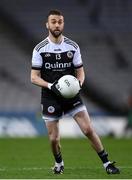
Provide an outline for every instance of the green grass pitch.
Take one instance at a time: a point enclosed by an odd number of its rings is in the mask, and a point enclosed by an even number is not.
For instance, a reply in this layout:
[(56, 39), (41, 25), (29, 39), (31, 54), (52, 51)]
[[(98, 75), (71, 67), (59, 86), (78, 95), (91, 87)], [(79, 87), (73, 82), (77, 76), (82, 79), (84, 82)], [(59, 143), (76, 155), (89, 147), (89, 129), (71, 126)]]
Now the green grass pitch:
[(0, 178), (3, 179), (9, 179), (7, 178), (14, 179), (132, 179), (132, 139), (122, 139), (106, 138), (102, 138), (102, 141), (106, 149), (109, 153), (110, 160), (114, 160), (118, 162), (117, 164), (121, 171), (121, 174), (117, 175), (107, 175), (104, 169), (100, 160), (96, 154), (91, 147), (89, 143), (86, 138), (74, 139), (61, 139), (62, 151), (65, 164), (65, 170), (64, 174), (60, 175), (55, 175), (51, 172), (50, 167), (54, 164), (54, 160), (50, 150), (50, 146), (47, 137), (43, 137), (39, 138), (0, 138)]

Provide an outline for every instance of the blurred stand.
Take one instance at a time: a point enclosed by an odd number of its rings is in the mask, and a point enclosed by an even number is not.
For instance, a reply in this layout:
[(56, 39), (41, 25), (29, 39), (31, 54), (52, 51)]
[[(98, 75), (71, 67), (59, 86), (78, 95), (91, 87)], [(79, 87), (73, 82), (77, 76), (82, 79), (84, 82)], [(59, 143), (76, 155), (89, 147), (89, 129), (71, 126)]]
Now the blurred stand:
[[(108, 135), (112, 130), (105, 128), (110, 119), (111, 126), (115, 133), (120, 123), (120, 129), (118, 135), (123, 133), (124, 121), (128, 114), (128, 110), (127, 106), (130, 86), (132, 85), (132, 49), (131, 51), (132, 43), (132, 25), (131, 21), (132, 17), (132, 13), (131, 9), (132, 5), (132, 1), (128, 0), (122, 0), (118, 1), (112, 0), (108, 1), (104, 0), (76, 0), (64, 1), (60, 0), (52, 1), (36, 0), (38, 1), (26, 0), (0, 0), (0, 53), (1, 57), (0, 66), (0, 127), (3, 127), (3, 131), (8, 134), (10, 127), (14, 127), (11, 123), (19, 125), (19, 129), (24, 122), (30, 121), (34, 130), (35, 121), (37, 121), (36, 114), (41, 113), (40, 102), (40, 89), (32, 85), (30, 81), (31, 56), (33, 48), (39, 41), (46, 37), (47, 33), (45, 28), (46, 16), (48, 12), (51, 8), (61, 9), (65, 16), (65, 35), (72, 38), (74, 40), (80, 45), (85, 69), (86, 75), (85, 85), (83, 87), (82, 95), (90, 114), (95, 119), (99, 132)], [(24, 116), (27, 121), (23, 121)], [(17, 128), (15, 130), (18, 134)], [(30, 114), (34, 114), (31, 117)], [(27, 125), (23, 127), (28, 127)], [(106, 129), (108, 130), (106, 134)]]
[(132, 92), (130, 92), (130, 95), (128, 97), (128, 110), (127, 121), (125, 129), (125, 136), (128, 137), (132, 137)]

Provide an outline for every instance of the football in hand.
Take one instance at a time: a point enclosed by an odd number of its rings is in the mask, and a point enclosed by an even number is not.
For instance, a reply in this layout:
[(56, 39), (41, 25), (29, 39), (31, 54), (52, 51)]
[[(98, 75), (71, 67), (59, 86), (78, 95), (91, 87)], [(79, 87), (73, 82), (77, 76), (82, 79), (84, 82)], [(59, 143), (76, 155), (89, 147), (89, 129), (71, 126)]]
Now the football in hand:
[(80, 87), (79, 80), (78, 82), (77, 78), (71, 75), (65, 75), (63, 76), (59, 79), (57, 85), (56, 83), (56, 88), (60, 91), (61, 95), (65, 98), (74, 98), (79, 92), (81, 88)]

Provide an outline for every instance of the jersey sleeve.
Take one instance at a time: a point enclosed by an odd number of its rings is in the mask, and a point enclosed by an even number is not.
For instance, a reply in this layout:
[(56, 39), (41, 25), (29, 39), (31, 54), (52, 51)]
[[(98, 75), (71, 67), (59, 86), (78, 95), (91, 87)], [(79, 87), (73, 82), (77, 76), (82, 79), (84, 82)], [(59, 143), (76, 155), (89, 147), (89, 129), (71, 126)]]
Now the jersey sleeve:
[(79, 68), (83, 66), (82, 58), (81, 57), (80, 48), (78, 47), (74, 55), (73, 62), (74, 68)]
[(34, 48), (32, 55), (32, 69), (39, 70), (41, 69), (42, 65), (42, 58), (38, 51), (35, 49)]

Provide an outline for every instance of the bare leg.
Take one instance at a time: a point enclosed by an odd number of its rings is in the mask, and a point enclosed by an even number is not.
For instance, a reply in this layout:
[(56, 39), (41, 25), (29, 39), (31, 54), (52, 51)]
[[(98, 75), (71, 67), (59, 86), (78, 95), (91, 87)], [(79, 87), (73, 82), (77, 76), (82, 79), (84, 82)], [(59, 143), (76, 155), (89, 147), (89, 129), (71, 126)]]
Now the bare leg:
[(103, 163), (104, 168), (105, 168), (107, 173), (110, 174), (119, 174), (120, 172), (120, 171), (114, 164), (114, 162), (110, 162), (108, 159), (108, 153), (106, 152), (105, 151), (102, 144), (100, 139), (93, 128), (91, 124), (91, 122), (87, 111), (80, 111), (82, 112), (78, 112), (74, 117), (75, 121), (77, 122), (80, 127), (80, 128), (82, 131), (90, 141), (92, 146), (98, 154)]
[(73, 117), (78, 124), (80, 128), (86, 137), (88, 137), (88, 138), (90, 141), (92, 146), (95, 150), (97, 153), (102, 151), (104, 149), (100, 139), (99, 136), (98, 136), (93, 128), (88, 114), (87, 111), (83, 111), (79, 112)]
[(59, 129), (58, 125), (59, 127), (59, 121), (48, 121), (50, 122), (46, 122), (46, 125), (48, 132), (49, 139), (51, 144), (51, 148), (54, 155), (54, 156), (60, 152), (60, 140)]
[(51, 144), (51, 148), (55, 159), (55, 164), (53, 168), (52, 167), (53, 173), (58, 174), (62, 174), (64, 170), (64, 162), (63, 162), (61, 153), (60, 148), (61, 148), (60, 146), (60, 142), (59, 127), (59, 121), (50, 121), (52, 122), (48, 121), (50, 122), (46, 122), (46, 126), (48, 131), (49, 139)]

